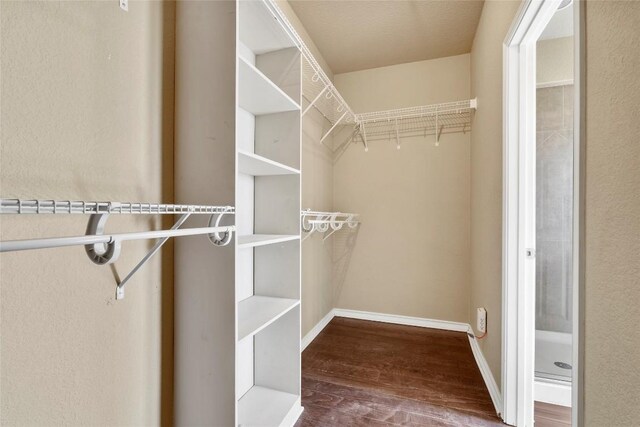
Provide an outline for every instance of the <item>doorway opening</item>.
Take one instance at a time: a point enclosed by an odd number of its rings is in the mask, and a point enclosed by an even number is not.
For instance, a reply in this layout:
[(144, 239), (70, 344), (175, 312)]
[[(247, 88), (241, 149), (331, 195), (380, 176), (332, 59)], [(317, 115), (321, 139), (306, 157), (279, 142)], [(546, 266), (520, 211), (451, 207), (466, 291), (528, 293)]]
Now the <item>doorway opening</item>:
[(534, 426), (534, 402), (556, 405), (575, 425), (579, 425), (581, 386), (579, 354), (581, 342), (579, 338), (581, 244), (580, 149), (580, 79), (581, 3), (569, 0), (525, 1), (505, 41), (504, 52), (504, 171), (503, 278), (503, 377), (504, 421), (517, 426)]

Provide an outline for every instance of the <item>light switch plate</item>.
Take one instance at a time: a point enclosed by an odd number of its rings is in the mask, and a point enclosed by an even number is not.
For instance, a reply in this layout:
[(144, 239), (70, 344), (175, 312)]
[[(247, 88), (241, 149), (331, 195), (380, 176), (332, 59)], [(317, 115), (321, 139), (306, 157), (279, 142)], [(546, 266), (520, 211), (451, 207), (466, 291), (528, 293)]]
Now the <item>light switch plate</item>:
[(121, 9), (125, 11), (128, 11), (128, 0), (119, 0), (119, 4)]

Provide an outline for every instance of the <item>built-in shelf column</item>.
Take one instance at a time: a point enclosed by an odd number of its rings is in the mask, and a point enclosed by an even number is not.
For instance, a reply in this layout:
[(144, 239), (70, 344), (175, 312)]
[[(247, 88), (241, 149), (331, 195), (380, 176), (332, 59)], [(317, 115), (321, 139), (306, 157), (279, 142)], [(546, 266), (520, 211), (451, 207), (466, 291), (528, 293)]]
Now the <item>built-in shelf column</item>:
[(236, 248), (237, 358), (238, 425), (291, 426), (302, 411), (300, 395), (300, 281), (301, 123), (301, 56), (298, 48), (271, 11), (267, 2), (239, 2), (238, 15), (239, 28), (238, 53), (237, 152), (236, 206), (238, 233)]

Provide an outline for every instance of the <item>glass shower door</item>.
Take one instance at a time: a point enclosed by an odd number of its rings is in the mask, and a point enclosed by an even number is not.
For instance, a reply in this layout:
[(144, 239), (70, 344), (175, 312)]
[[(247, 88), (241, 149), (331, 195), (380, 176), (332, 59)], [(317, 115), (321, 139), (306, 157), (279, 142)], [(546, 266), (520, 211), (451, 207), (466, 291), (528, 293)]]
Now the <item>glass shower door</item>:
[(536, 192), (536, 376), (554, 379), (571, 380), (572, 342), (572, 239), (573, 204), (573, 84), (560, 84), (537, 88)]

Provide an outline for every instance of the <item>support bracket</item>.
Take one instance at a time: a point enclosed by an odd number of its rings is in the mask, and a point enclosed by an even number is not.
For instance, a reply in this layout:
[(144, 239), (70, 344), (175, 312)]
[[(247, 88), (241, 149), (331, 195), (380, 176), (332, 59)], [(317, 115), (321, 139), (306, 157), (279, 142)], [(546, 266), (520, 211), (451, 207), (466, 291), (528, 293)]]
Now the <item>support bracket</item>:
[[(118, 259), (121, 249), (121, 243), (118, 241), (112, 241), (108, 243), (101, 243), (85, 245), (85, 250), (90, 260), (97, 265), (102, 265), (114, 263)], [(100, 235), (104, 234), (104, 230), (109, 214), (91, 214), (88, 223), (86, 231), (86, 235)]]
[(302, 116), (303, 118), (306, 114), (314, 105), (318, 100), (326, 91), (329, 87), (329, 85), (325, 85), (325, 86), (318, 94), (309, 104), (302, 113), (301, 117)]
[(325, 134), (320, 140), (320, 142), (321, 144), (341, 122), (348, 113), (348, 111), (345, 111), (342, 115)]
[(444, 125), (441, 125), (437, 131), (437, 134), (436, 141), (439, 142), (442, 132), (444, 128)]
[(368, 147), (366, 131), (365, 123), (363, 121), (360, 126), (361, 126), (361, 135), (365, 149), (365, 152), (368, 152)]
[[(142, 259), (125, 277), (116, 287), (116, 299), (119, 300), (124, 298), (124, 287), (126, 284), (139, 269), (152, 257), (153, 257), (170, 237), (164, 237), (159, 239), (156, 243), (151, 249)], [(186, 213), (181, 216), (171, 228), (173, 230), (177, 229), (187, 220), (191, 213)]]

